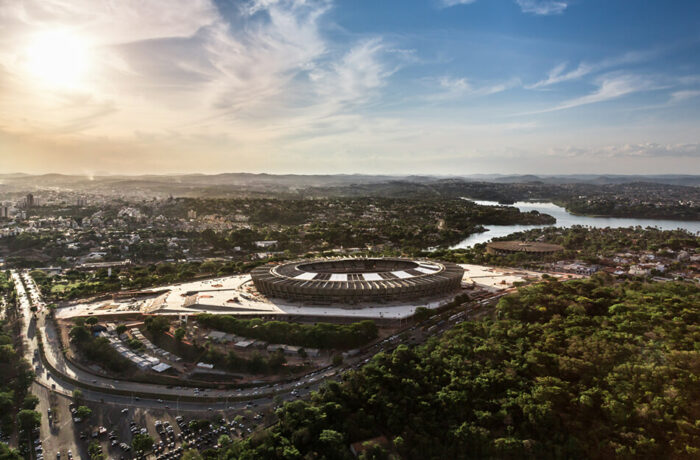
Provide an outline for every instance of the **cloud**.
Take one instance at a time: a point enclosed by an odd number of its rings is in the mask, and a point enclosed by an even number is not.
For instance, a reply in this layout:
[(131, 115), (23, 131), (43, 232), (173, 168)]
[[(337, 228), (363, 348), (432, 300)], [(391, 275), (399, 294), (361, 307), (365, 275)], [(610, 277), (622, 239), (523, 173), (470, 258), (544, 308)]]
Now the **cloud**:
[(170, 37), (190, 37), (198, 30), (220, 19), (216, 6), (209, 0), (150, 0), (146, 2), (139, 0), (120, 0), (116, 2), (93, 0), (27, 0), (20, 2), (0, 2), (0, 13), (4, 31), (3, 36), (15, 40), (20, 39), (35, 32), (56, 27), (69, 28), (90, 39), (94, 45), (109, 45)]
[(437, 78), (437, 85), (441, 91), (430, 95), (426, 99), (433, 100), (451, 100), (465, 96), (485, 96), (502, 92), (520, 85), (520, 80), (515, 78), (502, 82), (474, 85), (466, 78), (462, 77), (455, 77), (447, 75)]
[(521, 8), (522, 12), (538, 15), (551, 15), (562, 14), (569, 5), (564, 1), (542, 0), (516, 0), (516, 2)]
[(563, 82), (576, 80), (590, 74), (617, 67), (627, 64), (631, 64), (646, 60), (657, 53), (655, 51), (632, 51), (616, 57), (604, 59), (598, 62), (592, 63), (581, 62), (578, 66), (566, 72), (568, 65), (565, 61), (551, 69), (546, 78), (526, 87), (528, 89), (535, 89), (549, 86)]
[(669, 104), (673, 104), (682, 102), (692, 98), (700, 97), (700, 90), (682, 90), (671, 93), (669, 101)]
[(592, 156), (610, 158), (664, 158), (673, 157), (677, 158), (686, 157), (700, 157), (700, 144), (696, 143), (689, 143), (663, 144), (651, 142), (643, 143), (629, 143), (592, 147), (588, 148), (574, 147), (564, 147), (549, 149), (548, 153), (553, 156), (575, 158), (573, 157)]
[(657, 88), (651, 80), (644, 77), (633, 75), (606, 75), (597, 80), (598, 89), (591, 93), (583, 96), (567, 100), (555, 106), (545, 109), (526, 113), (529, 114), (534, 114), (558, 111), (615, 99), (633, 93)]
[(447, 8), (460, 5), (464, 5), (473, 3), (477, 0), (440, 0), (440, 3), (443, 8)]

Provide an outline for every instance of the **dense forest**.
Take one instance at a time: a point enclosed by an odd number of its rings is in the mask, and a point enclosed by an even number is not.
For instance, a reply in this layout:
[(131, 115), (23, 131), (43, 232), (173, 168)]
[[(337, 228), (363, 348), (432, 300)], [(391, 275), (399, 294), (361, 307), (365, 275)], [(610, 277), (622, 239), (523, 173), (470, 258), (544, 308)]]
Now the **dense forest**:
[(600, 274), (589, 280), (560, 282), (553, 279), (523, 289), (501, 300), (490, 320), (466, 322), (420, 347), (401, 346), (389, 354), (379, 354), (361, 369), (347, 375), (344, 382), (327, 384), (310, 402), (298, 401), (287, 404), (278, 412), (280, 422), (268, 430), (234, 445), (225, 452), (204, 451), (203, 458), (250, 459), (353, 458), (348, 444), (381, 436), (390, 441), (384, 447), (374, 446), (360, 458), (442, 459), (447, 458), (697, 458), (700, 454), (700, 349), (700, 287), (687, 283), (618, 283)]

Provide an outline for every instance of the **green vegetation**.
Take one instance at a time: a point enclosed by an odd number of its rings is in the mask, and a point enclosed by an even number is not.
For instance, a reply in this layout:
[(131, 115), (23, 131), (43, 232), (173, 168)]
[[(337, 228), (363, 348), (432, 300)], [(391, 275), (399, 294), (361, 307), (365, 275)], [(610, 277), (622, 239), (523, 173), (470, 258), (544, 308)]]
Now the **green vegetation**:
[(89, 407), (85, 406), (79, 406), (76, 410), (76, 416), (84, 420), (88, 419), (92, 414), (92, 410)]
[(184, 451), (182, 456), (182, 460), (203, 460), (202, 456), (197, 450), (193, 449), (189, 449)]
[(412, 348), (402, 345), (389, 355), (381, 353), (358, 371), (348, 374), (345, 383), (328, 383), (310, 402), (298, 401), (286, 404), (279, 412), (279, 424), (244, 441), (235, 442), (220, 458), (253, 459), (352, 458), (347, 445), (383, 435), (390, 440), (392, 453), (376, 446), (373, 459), (395, 455), (408, 459), (478, 458), (697, 458), (700, 453), (700, 428), (696, 422), (700, 413), (700, 349), (700, 287), (685, 283), (616, 283), (602, 275), (591, 279), (562, 282), (551, 279), (523, 289), (501, 300), (492, 319), (464, 323), (420, 347)]
[(120, 372), (132, 367), (131, 362), (122, 357), (110, 344), (106, 338), (102, 337), (94, 337), (86, 326), (81, 318), (76, 318), (75, 324), (71, 329), (69, 333), (71, 341), (79, 352), (91, 361), (97, 362), (105, 368), (115, 372)]
[(230, 315), (199, 314), (195, 318), (198, 323), (205, 327), (269, 342), (300, 346), (309, 348), (336, 349), (350, 349), (363, 345), (377, 337), (377, 327), (372, 320), (366, 320), (351, 324), (344, 325), (329, 323), (318, 323), (313, 325), (276, 321), (264, 321), (260, 319), (239, 319)]
[(23, 456), (19, 452), (17, 449), (10, 448), (6, 443), (0, 442), (0, 460), (23, 460)]
[[(152, 225), (117, 217), (125, 203), (117, 201), (105, 206), (99, 213), (99, 227), (93, 228), (90, 223), (79, 229), (68, 245), (64, 233), (47, 226), (38, 234), (28, 232), (0, 239), (0, 256), (6, 256), (8, 264), (18, 267), (34, 267), (51, 265), (70, 266), (69, 260), (88, 254), (90, 246), (105, 246), (104, 260), (130, 260), (141, 266), (121, 267), (113, 270), (99, 269), (89, 272), (74, 270), (52, 278), (37, 270), (35, 279), (49, 300), (67, 300), (127, 289), (136, 289), (213, 276), (243, 273), (265, 261), (258, 258), (261, 249), (255, 243), (261, 240), (273, 240), (277, 242), (272, 248), (264, 250), (266, 259), (278, 260), (351, 248), (356, 252), (395, 255), (403, 253), (415, 254), (429, 246), (448, 246), (490, 224), (554, 224), (553, 217), (536, 212), (524, 213), (512, 207), (481, 206), (459, 198), (434, 196), (415, 198), (391, 198), (373, 197), (361, 198), (277, 199), (273, 198), (207, 199), (188, 198), (133, 204)], [(210, 260), (181, 263), (160, 263), (166, 260), (193, 259)], [(202, 217), (194, 223), (186, 218), (191, 209)], [(125, 233), (134, 238), (128, 246), (123, 244)]]
[(178, 327), (174, 332), (173, 336), (176, 342), (179, 343), (184, 339), (186, 332), (184, 328), (180, 327)]
[(155, 335), (162, 334), (170, 329), (170, 322), (166, 317), (162, 316), (150, 316), (145, 319), (144, 323), (147, 330)]
[(97, 441), (92, 441), (88, 447), (88, 453), (90, 457), (91, 460), (101, 460), (105, 458), (106, 458), (102, 451), (101, 444)]
[(234, 351), (230, 351), (225, 354), (212, 346), (208, 346), (201, 358), (202, 361), (221, 367), (233, 372), (242, 372), (254, 374), (264, 374), (287, 372), (295, 370), (294, 368), (285, 367), (286, 361), (284, 354), (280, 351), (273, 353), (268, 356), (259, 353), (255, 353), (249, 358), (244, 358), (240, 356)]
[(20, 325), (17, 308), (15, 303), (16, 295), (10, 276), (5, 272), (0, 272), (0, 309), (2, 304), (2, 298), (7, 302), (3, 312), (4, 319), (0, 320), (0, 428), (3, 433), (8, 435), (12, 433), (16, 427), (16, 414), (26, 412), (22, 416), (23, 421), (36, 406), (36, 397), (28, 393), (28, 389), (34, 378), (34, 374), (29, 363), (24, 359), (21, 351), (20, 330)]
[(36, 408), (36, 407), (39, 403), (39, 398), (35, 395), (31, 394), (27, 394), (24, 399), (22, 403), (22, 408), (32, 410)]
[(700, 237), (683, 230), (663, 230), (652, 228), (633, 227), (629, 228), (592, 228), (576, 226), (569, 228), (546, 227), (512, 234), (495, 240), (510, 240), (541, 241), (562, 245), (566, 250), (544, 257), (524, 253), (505, 255), (495, 255), (486, 253), (486, 244), (479, 244), (467, 249), (448, 250), (431, 253), (431, 257), (462, 263), (527, 266), (562, 260), (580, 259), (587, 262), (596, 263), (606, 258), (612, 257), (617, 253), (648, 251), (656, 252), (675, 251), (684, 248), (700, 248)]
[(17, 419), (19, 427), (28, 432), (41, 425), (41, 415), (37, 412), (33, 410), (26, 409), (22, 409), (17, 415)]
[(142, 434), (138, 433), (133, 437), (131, 446), (135, 452), (147, 452), (151, 450), (154, 444), (154, 440), (150, 435)]

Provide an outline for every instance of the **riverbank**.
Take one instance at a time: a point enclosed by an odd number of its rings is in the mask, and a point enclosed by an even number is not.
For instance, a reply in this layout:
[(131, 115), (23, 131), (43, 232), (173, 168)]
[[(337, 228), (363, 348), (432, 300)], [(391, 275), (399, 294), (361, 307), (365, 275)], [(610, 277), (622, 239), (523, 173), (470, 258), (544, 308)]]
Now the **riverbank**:
[[(459, 249), (472, 247), (476, 244), (489, 242), (494, 238), (506, 236), (510, 234), (549, 226), (568, 228), (577, 225), (596, 228), (610, 228), (633, 227), (639, 226), (643, 228), (652, 227), (667, 230), (683, 229), (695, 235), (700, 233), (700, 221), (687, 221), (656, 219), (649, 219), (606, 217), (582, 216), (573, 214), (561, 206), (552, 202), (541, 202), (521, 201), (511, 205), (522, 212), (538, 211), (552, 216), (557, 220), (555, 225), (510, 225), (488, 226), (486, 232), (470, 235), (458, 243), (451, 247), (451, 249)], [(464, 199), (483, 206), (506, 206), (494, 201), (474, 200)]]

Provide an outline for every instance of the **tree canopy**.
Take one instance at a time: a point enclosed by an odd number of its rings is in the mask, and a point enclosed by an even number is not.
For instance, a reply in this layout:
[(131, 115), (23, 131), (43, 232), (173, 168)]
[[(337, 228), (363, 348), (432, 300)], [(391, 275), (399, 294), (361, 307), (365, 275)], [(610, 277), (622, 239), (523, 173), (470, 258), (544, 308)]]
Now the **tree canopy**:
[(420, 347), (399, 346), (393, 353), (380, 353), (361, 369), (348, 375), (344, 383), (330, 382), (310, 402), (298, 401), (286, 404), (279, 412), (279, 424), (228, 449), (226, 458), (259, 459), (286, 458), (352, 458), (347, 445), (384, 435), (392, 442), (388, 448), (374, 447), (370, 458), (395, 455), (408, 459), (471, 458), (697, 458), (700, 453), (700, 428), (696, 422), (700, 413), (700, 324), (700, 287), (687, 283), (616, 283), (604, 276), (561, 283), (553, 279), (523, 289), (501, 300), (492, 319), (467, 321)]

